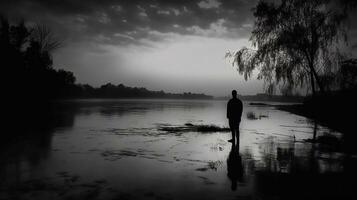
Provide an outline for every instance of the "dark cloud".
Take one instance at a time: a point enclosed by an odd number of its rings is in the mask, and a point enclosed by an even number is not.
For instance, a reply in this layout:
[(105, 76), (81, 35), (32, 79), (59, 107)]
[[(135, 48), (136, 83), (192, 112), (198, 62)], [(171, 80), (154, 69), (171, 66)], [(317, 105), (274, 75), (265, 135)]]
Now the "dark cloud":
[(249, 33), (250, 27), (251, 9), (256, 1), (238, 0), (100, 0), (88, 0), (84, 1), (74, 0), (13, 0), (7, 1), (2, 0), (0, 3), (0, 11), (11, 18), (14, 17), (22, 17), (31, 22), (36, 22), (45, 23), (63, 36), (72, 41), (98, 41), (106, 43), (139, 43), (143, 40), (159, 40), (170, 34), (193, 35), (201, 35), (209, 37), (223, 37), (232, 38), (245, 37)]

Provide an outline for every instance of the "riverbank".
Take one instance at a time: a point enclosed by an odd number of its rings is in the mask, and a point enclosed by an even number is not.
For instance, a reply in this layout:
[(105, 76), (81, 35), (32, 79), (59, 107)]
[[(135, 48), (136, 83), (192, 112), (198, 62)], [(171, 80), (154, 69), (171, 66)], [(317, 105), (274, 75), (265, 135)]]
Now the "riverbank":
[(357, 108), (356, 104), (357, 100), (357, 90), (350, 90), (348, 91), (340, 91), (321, 95), (321, 94), (314, 97), (307, 97), (302, 104), (286, 105), (280, 105), (276, 106), (278, 109), (290, 112), (299, 115), (307, 117), (320, 123), (326, 126), (346, 134), (354, 134), (357, 132), (356, 125), (356, 118)]
[(357, 111), (357, 107), (356, 104), (357, 100), (356, 95), (357, 94), (356, 90), (351, 90), (347, 91), (340, 91), (322, 95), (318, 95), (314, 97), (307, 97), (302, 104), (284, 105), (279, 105), (275, 106), (278, 110), (288, 111), (288, 112), (306, 117), (322, 125), (332, 129), (340, 132), (344, 134), (344, 141), (346, 148), (350, 151), (357, 152), (357, 148), (355, 146), (357, 143), (357, 124), (356, 126), (357, 119), (356, 115)]

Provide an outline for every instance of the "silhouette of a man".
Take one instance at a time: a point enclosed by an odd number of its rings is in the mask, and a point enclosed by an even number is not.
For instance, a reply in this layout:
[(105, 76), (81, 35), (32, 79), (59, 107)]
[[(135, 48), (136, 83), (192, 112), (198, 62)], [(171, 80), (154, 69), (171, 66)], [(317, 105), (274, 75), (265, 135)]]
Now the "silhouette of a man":
[(238, 91), (234, 90), (232, 92), (232, 99), (229, 100), (227, 106), (227, 117), (229, 120), (229, 124), (232, 134), (232, 139), (228, 140), (228, 142), (230, 142), (235, 143), (235, 139), (237, 136), (238, 148), (239, 146), (239, 126), (240, 124), (243, 107), (242, 102), (241, 100), (237, 98), (237, 92)]

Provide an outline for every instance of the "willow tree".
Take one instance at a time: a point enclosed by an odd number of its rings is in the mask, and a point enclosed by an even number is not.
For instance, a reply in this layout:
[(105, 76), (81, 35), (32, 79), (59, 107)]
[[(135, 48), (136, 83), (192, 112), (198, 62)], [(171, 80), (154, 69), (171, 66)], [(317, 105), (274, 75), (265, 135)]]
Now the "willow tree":
[(318, 88), (322, 93), (325, 89), (323, 79), (323, 74), (331, 70), (335, 57), (339, 43), (347, 41), (345, 21), (347, 17), (346, 10), (337, 2), (329, 0), (282, 0), (277, 3), (273, 3), (265, 1), (259, 1), (255, 8), (253, 9), (255, 21), (250, 40), (252, 41), (253, 50), (245, 47), (234, 53), (227, 53), (226, 56), (234, 58), (233, 65), (236, 66), (240, 74), (243, 74), (246, 80), (251, 77), (253, 70), (259, 70), (258, 79), (263, 79), (270, 87), (272, 83), (275, 85), (283, 82), (295, 86), (301, 86), (306, 85), (312, 89), (312, 93), (315, 94)]

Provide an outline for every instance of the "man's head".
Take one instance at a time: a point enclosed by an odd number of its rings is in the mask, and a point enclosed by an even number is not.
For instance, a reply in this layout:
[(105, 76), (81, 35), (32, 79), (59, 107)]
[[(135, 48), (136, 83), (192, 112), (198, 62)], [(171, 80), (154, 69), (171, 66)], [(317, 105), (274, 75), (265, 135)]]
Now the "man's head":
[(237, 91), (236, 90), (232, 90), (232, 94), (233, 98), (236, 98), (237, 96)]

